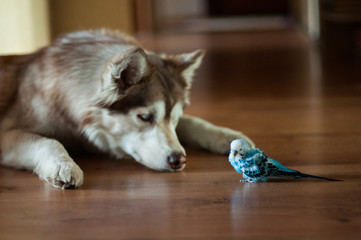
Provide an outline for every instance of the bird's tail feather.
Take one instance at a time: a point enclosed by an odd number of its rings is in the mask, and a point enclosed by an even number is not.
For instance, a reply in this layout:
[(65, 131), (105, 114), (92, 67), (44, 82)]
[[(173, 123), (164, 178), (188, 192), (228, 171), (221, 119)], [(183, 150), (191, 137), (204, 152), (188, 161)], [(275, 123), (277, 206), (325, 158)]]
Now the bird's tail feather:
[(328, 178), (318, 176), (306, 174), (302, 173), (300, 173), (296, 176), (300, 178), (302, 177), (305, 178), (313, 178), (325, 180), (330, 181), (343, 181), (343, 180)]

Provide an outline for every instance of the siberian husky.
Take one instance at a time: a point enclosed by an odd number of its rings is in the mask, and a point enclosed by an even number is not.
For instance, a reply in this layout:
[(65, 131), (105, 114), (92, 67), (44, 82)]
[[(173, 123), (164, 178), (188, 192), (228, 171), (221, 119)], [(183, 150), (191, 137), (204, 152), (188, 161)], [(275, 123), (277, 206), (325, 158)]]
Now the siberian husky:
[(83, 185), (83, 172), (68, 154), (66, 148), (77, 143), (85, 144), (120, 159), (130, 157), (149, 168), (160, 171), (181, 171), (186, 165), (186, 153), (180, 142), (193, 146), (203, 148), (219, 154), (227, 154), (231, 140), (241, 138), (254, 146), (251, 140), (242, 133), (226, 128), (216, 126), (198, 118), (182, 115), (184, 109), (189, 103), (189, 91), (195, 70), (200, 66), (204, 53), (201, 49), (190, 53), (175, 55), (157, 54), (142, 48), (135, 39), (122, 33), (108, 30), (93, 30), (70, 33), (59, 38), (51, 45), (29, 55), (0, 57), (0, 148), (2, 165), (33, 171), (42, 179), (59, 188), (75, 188)]

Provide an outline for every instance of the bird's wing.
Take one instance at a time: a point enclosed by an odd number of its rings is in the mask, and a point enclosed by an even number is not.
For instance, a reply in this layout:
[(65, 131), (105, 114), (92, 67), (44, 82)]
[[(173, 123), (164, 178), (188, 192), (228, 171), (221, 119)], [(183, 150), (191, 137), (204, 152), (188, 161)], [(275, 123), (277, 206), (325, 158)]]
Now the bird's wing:
[(244, 174), (251, 178), (258, 178), (266, 176), (267, 171), (266, 166), (267, 168), (266, 162), (267, 164), (267, 159), (262, 157), (262, 155), (261, 153), (257, 153), (251, 157), (248, 158), (243, 161), (242, 162), (242, 166), (244, 170)]
[(285, 167), (280, 163), (277, 161), (266, 156), (265, 156), (267, 159), (267, 168), (268, 172), (267, 175), (271, 177), (295, 177), (299, 175), (301, 173), (299, 172)]

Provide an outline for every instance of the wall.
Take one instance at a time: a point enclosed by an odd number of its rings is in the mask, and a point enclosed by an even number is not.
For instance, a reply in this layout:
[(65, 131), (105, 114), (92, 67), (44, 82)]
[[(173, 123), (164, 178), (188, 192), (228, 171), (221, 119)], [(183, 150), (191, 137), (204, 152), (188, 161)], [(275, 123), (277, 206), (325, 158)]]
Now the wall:
[(6, 54), (25, 53), (34, 51), (39, 48), (48, 44), (49, 42), (49, 37), (48, 10), (47, 0), (0, 0), (0, 54)]
[(205, 0), (153, 0), (154, 4), (154, 14), (155, 26), (156, 30), (162, 30), (171, 27), (184, 19), (195, 18), (203, 17), (207, 15), (207, 4)]
[(119, 29), (128, 33), (132, 33), (134, 29), (133, 8), (132, 0), (49, 0), (50, 11), (51, 33), (52, 38), (54, 38), (60, 34), (76, 30), (100, 28), (104, 27), (114, 29)]

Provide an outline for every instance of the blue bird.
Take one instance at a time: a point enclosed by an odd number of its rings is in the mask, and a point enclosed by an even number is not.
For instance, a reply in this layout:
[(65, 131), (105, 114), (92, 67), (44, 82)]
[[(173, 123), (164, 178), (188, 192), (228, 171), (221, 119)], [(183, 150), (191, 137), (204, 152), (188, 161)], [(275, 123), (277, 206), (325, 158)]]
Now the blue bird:
[(231, 142), (231, 148), (229, 156), (229, 160), (231, 164), (238, 173), (243, 174), (243, 178), (246, 180), (240, 180), (243, 182), (262, 182), (266, 181), (270, 177), (279, 178), (283, 177), (306, 178), (314, 178), (326, 180), (331, 181), (339, 181), (339, 180), (327, 178), (305, 174), (298, 171), (287, 168), (277, 161), (265, 155), (261, 149), (255, 148), (251, 148), (244, 140), (238, 139)]

